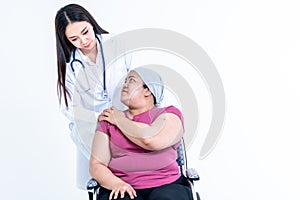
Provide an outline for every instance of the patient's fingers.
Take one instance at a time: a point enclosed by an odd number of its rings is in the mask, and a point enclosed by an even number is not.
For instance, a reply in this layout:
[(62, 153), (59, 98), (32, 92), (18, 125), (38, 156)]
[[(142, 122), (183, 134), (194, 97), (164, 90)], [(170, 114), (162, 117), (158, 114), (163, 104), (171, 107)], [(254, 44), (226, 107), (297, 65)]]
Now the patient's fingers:
[(117, 187), (113, 189), (110, 194), (109, 198), (110, 200), (113, 199), (117, 199), (120, 194), (120, 198), (124, 198), (126, 193), (128, 193), (129, 197), (132, 199), (134, 199), (137, 195), (136, 196), (136, 191), (128, 184), (124, 183), (126, 184), (122, 184), (115, 186)]

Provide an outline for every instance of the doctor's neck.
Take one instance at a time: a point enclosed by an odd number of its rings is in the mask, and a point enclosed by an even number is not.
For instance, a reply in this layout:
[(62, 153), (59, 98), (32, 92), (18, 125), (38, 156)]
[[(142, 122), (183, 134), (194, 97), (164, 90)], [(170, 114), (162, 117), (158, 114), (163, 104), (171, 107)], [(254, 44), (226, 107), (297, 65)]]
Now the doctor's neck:
[(96, 63), (97, 53), (98, 53), (97, 46), (98, 45), (93, 45), (95, 46), (91, 49), (80, 49), (83, 54), (89, 58), (92, 62)]

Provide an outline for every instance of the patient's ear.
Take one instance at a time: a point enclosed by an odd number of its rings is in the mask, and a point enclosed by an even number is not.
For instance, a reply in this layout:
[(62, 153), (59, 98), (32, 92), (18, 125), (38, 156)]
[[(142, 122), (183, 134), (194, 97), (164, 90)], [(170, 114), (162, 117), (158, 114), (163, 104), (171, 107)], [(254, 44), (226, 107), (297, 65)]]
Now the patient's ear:
[(145, 89), (144, 93), (145, 97), (151, 96), (152, 94), (150, 90), (148, 89), (150, 88), (145, 88)]

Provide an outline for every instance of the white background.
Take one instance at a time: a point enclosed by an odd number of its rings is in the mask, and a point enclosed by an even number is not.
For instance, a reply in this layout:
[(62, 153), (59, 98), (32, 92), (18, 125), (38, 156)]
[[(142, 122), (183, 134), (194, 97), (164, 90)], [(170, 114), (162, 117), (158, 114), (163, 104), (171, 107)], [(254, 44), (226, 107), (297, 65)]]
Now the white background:
[[(196, 140), (189, 152), (189, 164), (198, 170), (202, 180), (195, 185), (203, 200), (263, 200), (268, 199), (277, 200), (282, 199), (289, 200), (300, 199), (299, 189), (300, 169), (299, 153), (300, 85), (299, 72), (300, 56), (300, 7), (296, 0), (197, 0), (189, 1), (169, 0), (161, 1), (157, 0), (89, 1), (75, 1), (88, 9), (94, 16), (102, 27), (114, 33), (148, 27), (169, 29), (183, 34), (195, 41), (206, 51), (215, 64), (224, 84), (226, 97), (226, 119), (222, 135), (213, 152), (203, 160), (198, 159), (202, 141)], [(0, 47), (1, 59), (0, 88), (2, 92), (0, 108), (0, 149), (1, 168), (0, 173), (0, 199), (41, 199), (45, 200), (62, 199), (82, 200), (87, 198), (87, 194), (75, 188), (75, 148), (68, 134), (67, 121), (59, 111), (56, 93), (56, 69), (54, 19), (57, 9), (72, 1), (40, 1), (36, 0), (18, 1), (11, 0), (1, 5), (1, 43)]]

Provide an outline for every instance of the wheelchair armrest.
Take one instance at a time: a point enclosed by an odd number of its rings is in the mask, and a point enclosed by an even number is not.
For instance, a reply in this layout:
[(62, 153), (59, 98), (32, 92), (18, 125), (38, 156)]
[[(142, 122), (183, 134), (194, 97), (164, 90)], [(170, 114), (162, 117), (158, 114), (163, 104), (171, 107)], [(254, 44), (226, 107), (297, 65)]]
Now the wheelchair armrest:
[(86, 186), (88, 191), (92, 190), (96, 191), (100, 186), (98, 182), (93, 178), (89, 180), (87, 184), (87, 186)]
[(190, 168), (186, 170), (186, 174), (187, 178), (188, 179), (192, 181), (196, 181), (200, 179), (200, 178), (197, 171), (195, 169), (191, 168)]

